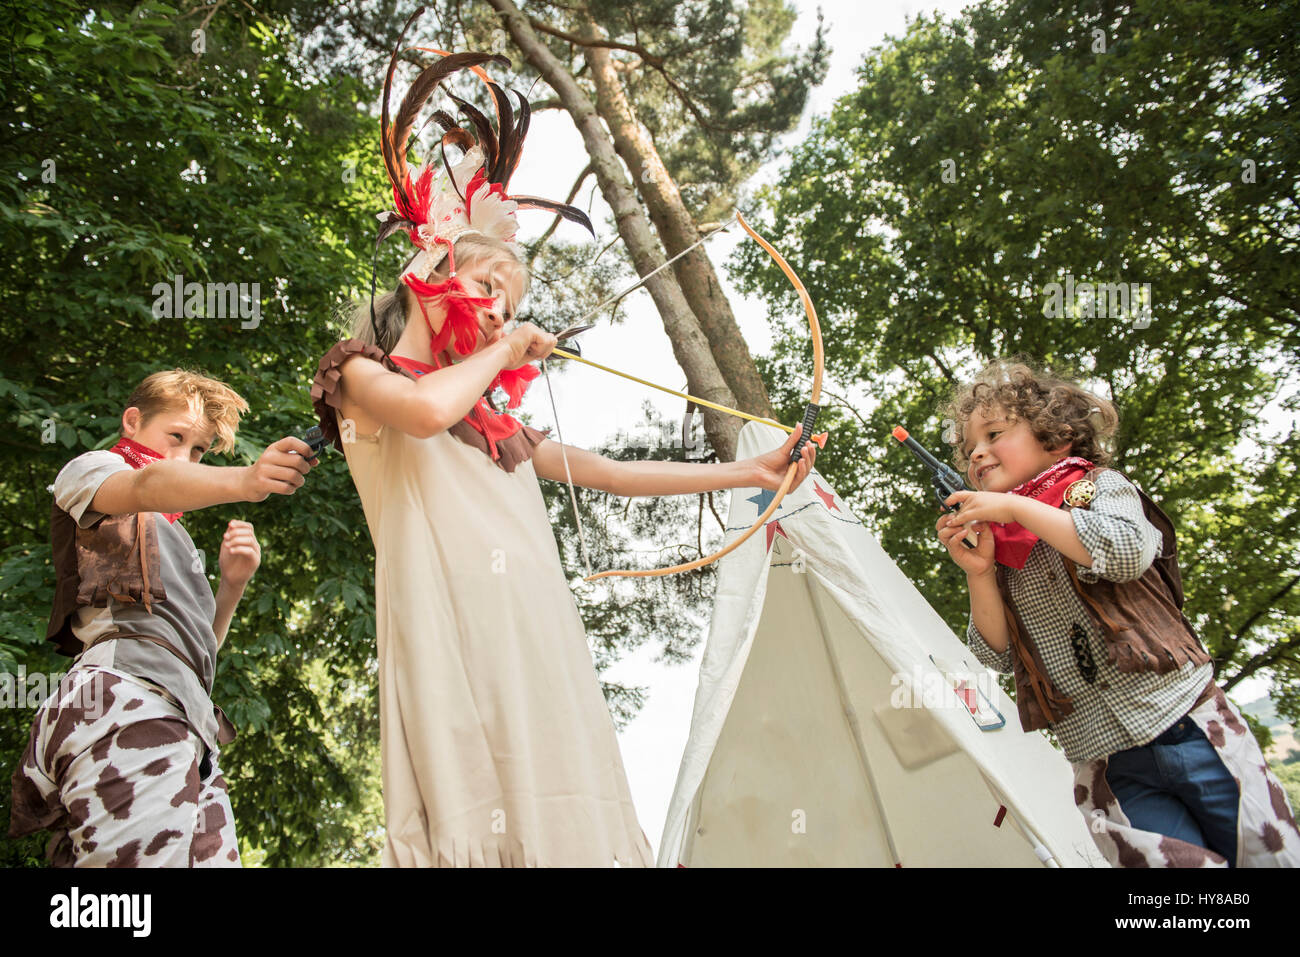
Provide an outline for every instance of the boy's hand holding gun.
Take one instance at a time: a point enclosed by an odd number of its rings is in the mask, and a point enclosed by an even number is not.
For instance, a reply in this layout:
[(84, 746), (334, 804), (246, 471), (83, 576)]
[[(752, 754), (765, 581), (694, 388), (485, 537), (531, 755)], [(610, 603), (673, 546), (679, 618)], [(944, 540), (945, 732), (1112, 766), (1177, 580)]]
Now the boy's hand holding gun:
[(941, 462), (925, 449), (900, 426), (893, 430), (893, 436), (915, 454), (930, 471), (933, 484), (942, 509), (946, 513), (937, 520), (936, 527), (941, 543), (947, 548), (952, 559), (970, 576), (980, 576), (992, 573), (994, 564), (994, 542), (992, 534), (980, 535), (978, 530), (984, 526), (978, 520), (972, 520), (970, 528), (955, 516), (961, 507), (961, 500), (977, 494), (971, 492), (955, 469)]

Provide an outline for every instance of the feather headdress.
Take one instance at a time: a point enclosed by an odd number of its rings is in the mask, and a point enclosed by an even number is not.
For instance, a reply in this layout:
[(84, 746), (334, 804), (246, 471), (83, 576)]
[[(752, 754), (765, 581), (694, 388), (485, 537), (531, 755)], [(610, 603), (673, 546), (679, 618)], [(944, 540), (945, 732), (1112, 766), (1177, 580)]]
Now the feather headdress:
[[(416, 296), (428, 323), (427, 306), (436, 303), (446, 307), (446, 319), (438, 332), (429, 324), (435, 356), (450, 344), (461, 355), (468, 355), (475, 346), (479, 331), (474, 309), (490, 307), (493, 300), (468, 297), (455, 271), (454, 243), (464, 235), (477, 234), (499, 240), (514, 250), (517, 209), (539, 209), (552, 212), (595, 232), (587, 215), (575, 207), (532, 196), (507, 194), (509, 182), (518, 165), (531, 118), (527, 98), (512, 90), (518, 108), (504, 89), (489, 78), (482, 64), (497, 63), (510, 67), (510, 61), (502, 55), (478, 52), (451, 53), (412, 46), (443, 57), (419, 73), (390, 122), (389, 100), (395, 71), (406, 33), (425, 8), (418, 8), (406, 22), (392, 55), (384, 85), (380, 121), (382, 161), (393, 190), (395, 209), (380, 214), (376, 247), (401, 229), (419, 249), (400, 277)], [(472, 128), (472, 133), (445, 110), (437, 109), (430, 118), (443, 130), (439, 143), (420, 168), (413, 175), (405, 158), (419, 112), (445, 79), (468, 68), (487, 86), (493, 100), (496, 124), (473, 105), (449, 92), (448, 96)], [(505, 370), (492, 385), (506, 389), (514, 409), (537, 370), (528, 365), (518, 370)], [(446, 255), (452, 257), (449, 278), (436, 284), (427, 281)], [(447, 157), (448, 146), (460, 149), (462, 156), (453, 164)], [(372, 277), (372, 325), (374, 317)]]

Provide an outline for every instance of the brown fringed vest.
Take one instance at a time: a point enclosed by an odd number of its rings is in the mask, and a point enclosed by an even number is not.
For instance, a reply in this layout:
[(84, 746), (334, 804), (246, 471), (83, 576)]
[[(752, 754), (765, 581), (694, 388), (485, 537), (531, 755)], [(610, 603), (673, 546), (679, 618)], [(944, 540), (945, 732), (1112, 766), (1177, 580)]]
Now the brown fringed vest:
[[(46, 638), (63, 654), (73, 658), (100, 641), (114, 639), (141, 640), (161, 647), (185, 664), (207, 691), (204, 679), (192, 660), (173, 643), (160, 637), (120, 631), (109, 633), (84, 646), (71, 629), (73, 613), (81, 607), (106, 607), (110, 597), (120, 603), (142, 602), (148, 610), (152, 603), (168, 600), (160, 570), (161, 562), (156, 527), (157, 513), (140, 512), (106, 517), (90, 528), (83, 528), (55, 503), (51, 515), (51, 544), (57, 582)], [(237, 732), (221, 708), (212, 705), (218, 723), (217, 742), (223, 745), (235, 740)]]
[[(1188, 662), (1200, 665), (1212, 660), (1182, 611), (1183, 592), (1172, 521), (1142, 489), (1138, 488), (1146, 518), (1160, 531), (1162, 542), (1160, 551), (1140, 578), (1122, 583), (1101, 579), (1094, 583), (1080, 582), (1073, 561), (1056, 553), (1083, 604), (1104, 634), (1108, 660), (1118, 671), (1128, 673), (1150, 671), (1161, 675), (1178, 669)], [(996, 577), (1006, 615), (1018, 709), (1023, 728), (1028, 732), (1046, 727), (1073, 712), (1073, 701), (1057, 689), (1048, 676), (1041, 657), (1011, 601), (1005, 565), (996, 566)], [(1085, 477), (1094, 481), (1103, 468), (1091, 470)]]
[(71, 617), (79, 607), (106, 607), (110, 597), (120, 602), (144, 602), (147, 608), (152, 602), (167, 600), (160, 570), (160, 559), (154, 513), (134, 513), (106, 517), (91, 528), (81, 528), (69, 514), (54, 503), (51, 516), (51, 538), (56, 587), (51, 616), (47, 628), (47, 639), (55, 644), (61, 653), (75, 658), (84, 648), (72, 631)]

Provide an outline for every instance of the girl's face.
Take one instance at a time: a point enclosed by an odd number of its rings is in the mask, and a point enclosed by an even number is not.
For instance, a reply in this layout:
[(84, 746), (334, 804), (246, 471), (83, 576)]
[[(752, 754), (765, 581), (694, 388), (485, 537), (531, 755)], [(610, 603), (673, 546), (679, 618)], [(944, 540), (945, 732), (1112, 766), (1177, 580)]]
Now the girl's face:
[(145, 422), (140, 409), (133, 406), (125, 411), (122, 422), (122, 435), (153, 450), (167, 459), (199, 462), (202, 456), (212, 445), (216, 429), (199, 413), (184, 407), (175, 410), (156, 412)]
[(516, 307), (523, 294), (523, 270), (517, 263), (512, 265), (501, 258), (483, 257), (457, 273), (468, 296), (478, 298), (493, 299), (493, 306), (476, 308), (480, 331), (480, 336), (475, 352), (501, 339), (513, 329)]
[(972, 412), (965, 428), (965, 448), (969, 462), (967, 475), (971, 488), (981, 491), (1008, 492), (1037, 475), (1067, 455), (1070, 449), (1069, 444), (1057, 450), (1046, 450), (1034, 436), (1027, 422), (1023, 420), (1011, 421), (1002, 409), (995, 407), (987, 410), (987, 417), (979, 408)]

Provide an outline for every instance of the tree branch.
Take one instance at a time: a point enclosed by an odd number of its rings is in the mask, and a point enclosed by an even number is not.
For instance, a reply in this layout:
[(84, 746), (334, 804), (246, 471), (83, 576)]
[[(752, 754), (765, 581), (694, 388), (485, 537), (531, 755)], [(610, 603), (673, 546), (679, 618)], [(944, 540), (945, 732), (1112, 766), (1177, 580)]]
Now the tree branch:
[(1285, 657), (1286, 652), (1300, 647), (1300, 634), (1279, 644), (1270, 653), (1252, 658), (1230, 679), (1221, 686), (1225, 692), (1246, 678), (1265, 668), (1270, 667)]
[(666, 71), (664, 58), (653, 54), (640, 45), (595, 38), (586, 38), (557, 29), (530, 17), (529, 22), (534, 30), (583, 48), (600, 48), (615, 49), (636, 54), (647, 65), (659, 73), (682, 104), (703, 128), (723, 133), (732, 133), (736, 130), (709, 122), (690, 94)]
[(1275, 607), (1278, 601), (1286, 595), (1300, 580), (1300, 574), (1293, 577), (1290, 581), (1270, 597), (1255, 611), (1228, 641), (1231, 648), (1235, 649), (1258, 620), (1268, 611)]
[(662, 68), (663, 58), (655, 56), (639, 45), (622, 43), (615, 41), (581, 37), (550, 26), (530, 16), (527, 22), (538, 32), (557, 38), (574, 45), (585, 48), (598, 47), (621, 50), (637, 54), (647, 63), (657, 68)]

